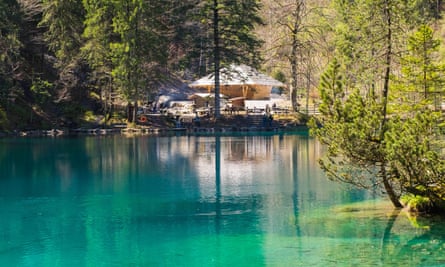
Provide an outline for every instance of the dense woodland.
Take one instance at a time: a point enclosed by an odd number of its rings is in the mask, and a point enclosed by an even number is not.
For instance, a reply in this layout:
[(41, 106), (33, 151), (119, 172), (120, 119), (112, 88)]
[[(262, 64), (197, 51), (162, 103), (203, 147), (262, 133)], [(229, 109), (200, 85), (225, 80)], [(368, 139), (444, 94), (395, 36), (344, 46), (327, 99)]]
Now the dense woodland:
[[(64, 0), (0, 0), (0, 130), (32, 128), (75, 127), (102, 114), (104, 124), (118, 116), (114, 103), (138, 103), (153, 100), (159, 85), (166, 81), (179, 79), (186, 82), (203, 76), (226, 64), (241, 63), (253, 66), (286, 83), (296, 109), (302, 96), (317, 99), (320, 74), (335, 57), (345, 66), (348, 79), (347, 89), (358, 85), (366, 87), (379, 86), (383, 81), (379, 69), (385, 64), (379, 50), (385, 45), (381, 20), (384, 13), (383, 0), (315, 0), (311, 1), (293, 0), (268, 1), (198, 0), (165, 1), (151, 0), (112, 1)], [(425, 92), (439, 90), (441, 77), (439, 70), (443, 57), (441, 39), (441, 0), (407, 0), (403, 1), (390, 1), (390, 8), (396, 12), (391, 29), (394, 33), (391, 42), (395, 59), (391, 64), (391, 73), (401, 87), (422, 70), (423, 54), (410, 46), (407, 40), (422, 38), (421, 26), (431, 31), (430, 41), (436, 45), (427, 47), (428, 65), (423, 68), (428, 72)]]
[(178, 79), (188, 81), (206, 74), (215, 68), (215, 46), (221, 66), (230, 62), (243, 63), (259, 67), (262, 61), (261, 40), (256, 34), (255, 27), (263, 24), (261, 17), (261, 4), (257, 1), (205, 1), (187, 0), (175, 1), (139, 0), (135, 1), (29, 0), (0, 0), (0, 130), (31, 128), (65, 127), (76, 127), (100, 114), (104, 115), (103, 124), (120, 115), (116, 106), (149, 101), (156, 95), (159, 84)]

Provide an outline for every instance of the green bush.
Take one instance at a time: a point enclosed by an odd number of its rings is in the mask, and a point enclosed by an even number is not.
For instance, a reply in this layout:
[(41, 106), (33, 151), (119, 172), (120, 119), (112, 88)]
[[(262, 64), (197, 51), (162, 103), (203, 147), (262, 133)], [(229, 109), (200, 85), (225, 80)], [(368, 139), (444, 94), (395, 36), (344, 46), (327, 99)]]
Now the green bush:
[(31, 90), (36, 100), (39, 104), (44, 104), (49, 100), (51, 96), (50, 91), (53, 87), (53, 84), (45, 80), (43, 80), (39, 78), (35, 79), (31, 87)]
[(410, 194), (409, 194), (402, 196), (401, 201), (406, 208), (410, 211), (415, 212), (425, 212), (429, 210), (432, 206), (430, 199), (428, 197)]
[(286, 75), (280, 70), (276, 70), (272, 73), (272, 77), (277, 80), (284, 83), (286, 82)]
[(87, 122), (92, 122), (96, 120), (96, 116), (94, 115), (93, 111), (87, 111), (85, 112), (84, 113), (83, 120)]

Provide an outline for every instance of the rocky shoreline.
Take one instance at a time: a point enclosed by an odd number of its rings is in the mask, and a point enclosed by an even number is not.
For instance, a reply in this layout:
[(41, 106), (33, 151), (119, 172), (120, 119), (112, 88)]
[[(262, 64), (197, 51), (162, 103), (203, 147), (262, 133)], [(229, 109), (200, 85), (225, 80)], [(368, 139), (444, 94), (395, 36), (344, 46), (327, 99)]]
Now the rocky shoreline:
[(306, 123), (298, 120), (280, 119), (266, 124), (261, 121), (261, 116), (251, 116), (250, 119), (245, 116), (238, 116), (229, 118), (225, 117), (216, 122), (209, 119), (203, 120), (198, 124), (191, 122), (183, 121), (180, 125), (168, 120), (155, 120), (154, 118), (144, 124), (137, 124), (117, 123), (110, 125), (92, 125), (76, 128), (66, 128), (40, 129), (19, 130), (7, 131), (0, 131), (0, 137), (51, 137), (74, 136), (93, 136), (120, 135), (161, 135), (178, 134), (178, 133), (191, 135), (196, 134), (243, 133), (266, 132), (283, 132), (306, 131), (308, 130)]
[(0, 137), (52, 137), (75, 136), (95, 136), (118, 135), (166, 135), (174, 133), (195, 134), (206, 134), (229, 133), (279, 132), (306, 131), (307, 127), (303, 125), (292, 127), (254, 127), (256, 126), (248, 127), (203, 127), (181, 128), (157, 128), (145, 127), (133, 128), (129, 127), (121, 128), (120, 127), (114, 128), (88, 128), (66, 129), (35, 130), (4, 132), (0, 132)]

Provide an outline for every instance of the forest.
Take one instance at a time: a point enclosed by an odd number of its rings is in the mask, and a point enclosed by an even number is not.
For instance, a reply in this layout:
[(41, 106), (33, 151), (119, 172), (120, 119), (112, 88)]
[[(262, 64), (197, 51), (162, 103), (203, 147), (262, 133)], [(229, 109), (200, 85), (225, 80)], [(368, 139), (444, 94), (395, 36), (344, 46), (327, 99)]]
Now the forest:
[[(442, 4), (440, 0), (315, 0), (311, 1), (297, 0), (262, 1), (256, 0), (183, 0), (179, 1), (137, 0), (109, 1), (95, 0), (0, 0), (0, 131), (34, 128), (77, 127), (100, 116), (104, 124), (120, 116), (115, 108), (116, 104), (140, 103), (153, 100), (160, 84), (170, 81), (188, 82), (203, 76), (222, 66), (233, 63), (243, 63), (254, 67), (287, 84), (295, 108), (301, 104), (298, 99), (304, 96), (320, 102), (319, 86), (322, 75), (332, 62), (339, 62), (345, 79), (344, 91), (348, 93), (359, 87), (363, 93), (382, 89), (389, 80), (400, 96), (393, 95), (407, 105), (422, 98), (432, 100), (429, 104), (440, 108), (442, 104), (441, 91), (443, 85)], [(384, 24), (390, 16), (390, 25)], [(385, 53), (389, 45), (391, 50)], [(391, 38), (387, 38), (389, 30)]]

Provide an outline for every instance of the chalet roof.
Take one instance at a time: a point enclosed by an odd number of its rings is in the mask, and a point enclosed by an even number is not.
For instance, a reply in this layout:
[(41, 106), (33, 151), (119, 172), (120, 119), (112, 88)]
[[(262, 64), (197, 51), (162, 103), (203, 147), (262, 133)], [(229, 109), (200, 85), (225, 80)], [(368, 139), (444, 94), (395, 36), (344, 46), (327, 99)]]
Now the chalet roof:
[[(189, 95), (189, 99), (196, 98), (196, 97), (205, 98), (211, 98), (215, 97), (215, 94), (213, 93), (195, 93), (190, 96)], [(220, 94), (220, 98), (226, 98), (226, 96), (222, 94)]]
[(180, 99), (181, 98), (185, 99), (188, 96), (192, 94), (197, 92), (196, 89), (189, 87), (186, 83), (182, 82), (179, 78), (174, 77), (158, 83), (157, 86), (157, 91), (158, 95), (166, 95), (171, 96), (171, 97)]
[[(258, 85), (274, 87), (285, 87), (285, 84), (270, 77), (258, 71), (254, 68), (243, 64), (241, 65), (236, 65), (232, 64), (227, 68), (220, 68), (220, 85)], [(203, 87), (205, 88), (214, 86), (214, 73), (212, 73), (188, 85), (191, 87)]]

